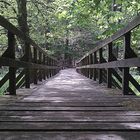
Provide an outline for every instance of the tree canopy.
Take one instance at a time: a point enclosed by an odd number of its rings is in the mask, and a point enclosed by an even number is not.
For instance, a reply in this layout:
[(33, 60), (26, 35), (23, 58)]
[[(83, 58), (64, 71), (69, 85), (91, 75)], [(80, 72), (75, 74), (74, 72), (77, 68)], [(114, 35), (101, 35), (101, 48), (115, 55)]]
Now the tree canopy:
[[(77, 58), (84, 54), (87, 51), (94, 47), (94, 43), (99, 40), (103, 39), (111, 35), (119, 29), (121, 28), (136, 15), (139, 14), (140, 6), (140, 1), (138, 0), (99, 0), (41, 0), (25, 0), (27, 3), (27, 24), (29, 29), (29, 33), (30, 37), (34, 40), (43, 48), (53, 55), (58, 56), (61, 54), (69, 53), (71, 56), (75, 56)], [(0, 14), (6, 18), (12, 23), (18, 27), (19, 26), (18, 19), (20, 15), (18, 4), (20, 5), (20, 0), (0, 0)], [(6, 41), (4, 35), (5, 30), (0, 30), (1, 34), (0, 41), (1, 47)]]

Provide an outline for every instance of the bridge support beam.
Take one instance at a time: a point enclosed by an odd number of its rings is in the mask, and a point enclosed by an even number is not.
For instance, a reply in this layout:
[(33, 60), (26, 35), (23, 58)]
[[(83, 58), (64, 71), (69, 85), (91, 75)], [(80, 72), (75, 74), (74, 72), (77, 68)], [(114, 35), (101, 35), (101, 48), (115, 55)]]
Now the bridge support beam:
[[(97, 52), (94, 52), (94, 56), (93, 63), (96, 64), (97, 62)], [(97, 70), (98, 69), (94, 68), (94, 72), (93, 77), (94, 75), (94, 81), (96, 81), (97, 77)]]
[[(103, 69), (100, 68), (99, 71), (99, 83), (100, 85), (103, 81)], [(101, 49), (103, 48), (99, 49), (99, 63), (102, 63), (103, 61), (103, 49)]]
[[(108, 88), (112, 88), (112, 68), (108, 68), (107, 71), (107, 86)], [(112, 47), (112, 42), (108, 44), (108, 62), (111, 62), (113, 60)]]
[[(122, 84), (122, 91), (124, 95), (128, 95), (129, 93), (129, 69), (130, 68), (126, 67), (124, 69), (123, 67), (122, 75), (123, 73)], [(124, 37), (124, 59), (130, 58), (131, 56), (130, 52), (131, 48), (131, 32), (129, 32), (125, 34)]]
[[(12, 95), (16, 95), (16, 68), (14, 67), (9, 67), (9, 94)], [(9, 31), (8, 32), (8, 42), (7, 57), (8, 57), (12, 59), (15, 59), (15, 38), (14, 34)]]
[[(25, 57), (27, 62), (31, 62), (31, 51), (30, 44), (26, 42), (25, 45)], [(31, 69), (27, 68), (25, 70), (25, 86), (26, 88), (30, 88), (30, 70)]]
[[(34, 80), (34, 84), (37, 84), (38, 82), (37, 73), (37, 69), (34, 69), (34, 77), (33, 75)], [(38, 49), (34, 48), (34, 63), (37, 63), (37, 50)]]
[[(94, 55), (90, 54), (89, 59), (89, 63), (90, 65), (93, 64), (93, 56)], [(90, 70), (90, 73), (89, 76), (90, 74), (89, 78), (92, 79), (93, 77), (93, 69), (92, 68), (88, 69)]]

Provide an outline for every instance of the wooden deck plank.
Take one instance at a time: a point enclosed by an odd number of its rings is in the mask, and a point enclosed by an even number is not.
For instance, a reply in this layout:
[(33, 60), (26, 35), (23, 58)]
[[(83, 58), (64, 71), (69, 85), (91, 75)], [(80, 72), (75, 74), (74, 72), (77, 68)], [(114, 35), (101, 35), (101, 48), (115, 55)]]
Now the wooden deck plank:
[(48, 122), (42, 121), (44, 122), (38, 122), (34, 121), (30, 122), (29, 121), (27, 122), (1, 122), (0, 125), (0, 131), (10, 131), (14, 130), (19, 131), (40, 131), (38, 130), (45, 131), (64, 131), (62, 130), (70, 131), (74, 130), (89, 131), (119, 131), (128, 130), (126, 131), (135, 130), (140, 131), (140, 123), (130, 123), (126, 122), (126, 123), (121, 122), (117, 122), (111, 123), (113, 122), (108, 123), (98, 122), (64, 122)]
[(60, 116), (66, 116), (64, 115), (69, 116), (69, 115), (78, 116), (97, 116), (97, 117), (102, 115), (103, 116), (140, 116), (140, 111), (88, 111), (90, 112), (86, 111), (87, 112), (83, 111), (57, 111), (59, 112), (53, 111), (0, 111), (0, 116), (16, 116), (14, 115), (21, 116), (55, 116), (53, 115)]
[(21, 131), (23, 132), (18, 132), (14, 131), (16, 132), (4, 132), (0, 133), (1, 140), (5, 140), (5, 138), (12, 140), (17, 140), (21, 139), (28, 140), (46, 140), (46, 137), (49, 140), (139, 140), (140, 136), (140, 133), (138, 132), (131, 132), (127, 131), (119, 132), (112, 131), (106, 132), (108, 131), (96, 132), (90, 132), (92, 131), (84, 132), (79, 132), (81, 131), (75, 132), (74, 131), (68, 132), (63, 131), (61, 132), (29, 132), (25, 131), (27, 132)]
[(140, 102), (140, 98), (135, 96), (124, 96), (118, 92), (120, 90), (108, 89), (102, 85), (100, 86), (95, 82), (82, 76), (77, 73), (72, 69), (60, 71), (62, 72), (56, 76), (52, 78), (42, 85), (28, 90), (24, 89), (20, 89), (19, 94), (15, 97), (7, 96), (0, 98), (0, 140), (6, 139), (10, 139), (10, 138), (15, 140), (19, 139), (23, 140), (27, 139), (32, 140), (32, 139), (37, 140), (37, 139), (46, 140), (46, 139), (53, 140), (87, 140), (95, 140), (99, 139), (104, 140), (139, 140), (140, 134), (140, 110), (136, 109), (128, 108), (125, 103), (128, 103), (132, 101)]
[(65, 116), (59, 116), (56, 114), (52, 114), (54, 115), (42, 116), (16, 116), (18, 115), (10, 116), (0, 116), (0, 122), (6, 121), (9, 122), (13, 122), (17, 121), (20, 122), (24, 122), (26, 121), (33, 122), (31, 121), (36, 122), (34, 121), (38, 122), (42, 121), (47, 122), (58, 122), (56, 121), (63, 122), (90, 122), (88, 123), (93, 122), (140, 122), (140, 116), (114, 116), (116, 115), (112, 116), (101, 116), (103, 115), (96, 117), (98, 116), (86, 115), (80, 116), (76, 115), (72, 116), (74, 115), (70, 115), (62, 114)]
[(0, 111), (4, 110), (7, 111), (19, 111), (17, 110), (24, 111), (29, 111), (27, 110), (32, 111), (105, 111), (103, 110), (110, 111), (115, 111), (113, 110), (120, 111), (124, 111), (128, 109), (125, 107), (27, 107), (29, 106), (23, 107), (16, 107), (10, 106), (12, 107), (0, 107)]
[(41, 107), (46, 106), (50, 107), (48, 106), (57, 107), (63, 107), (61, 106), (66, 107), (71, 107), (69, 106), (74, 107), (119, 107), (124, 106), (119, 102), (78, 102), (72, 103), (74, 102), (66, 102), (68, 103), (64, 102), (54, 103), (56, 102), (52, 103), (54, 102), (50, 103), (32, 103), (34, 104), (30, 103), (31, 104), (27, 103), (29, 104), (25, 103), (19, 103), (9, 104), (5, 105), (5, 104), (0, 105), (1, 107), (3, 106), (8, 107), (12, 107), (10, 106), (14, 107), (18, 107), (16, 106), (21, 107), (26, 107), (24, 106), (33, 107)]

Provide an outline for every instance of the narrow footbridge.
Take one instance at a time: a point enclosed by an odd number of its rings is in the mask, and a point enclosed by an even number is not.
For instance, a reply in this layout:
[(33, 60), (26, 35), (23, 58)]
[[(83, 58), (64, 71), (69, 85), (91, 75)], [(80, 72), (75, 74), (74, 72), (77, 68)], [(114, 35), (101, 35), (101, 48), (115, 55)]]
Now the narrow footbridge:
[[(8, 43), (7, 48), (0, 58), (0, 65), (1, 69), (9, 69), (0, 80), (0, 87), (6, 95), (0, 95), (0, 140), (62, 140), (140, 140), (140, 104), (139, 106), (140, 98), (135, 95), (140, 93), (140, 82), (131, 74), (131, 69), (134, 68), (138, 71), (140, 71), (140, 56), (133, 50), (131, 38), (133, 39), (132, 35), (131, 35), (140, 24), (140, 16), (137, 17), (125, 27), (108, 38), (95, 44), (94, 49), (84, 55), (77, 63), (75, 69), (68, 69), (62, 70), (57, 59), (49, 55), (30, 38), (4, 18), (5, 17), (0, 16), (0, 24), (7, 32), (7, 41)], [(121, 59), (114, 52), (115, 42), (123, 38), (123, 47)], [(17, 38), (19, 38), (25, 43), (23, 56), (18, 57), (16, 46)]]
[(124, 96), (117, 91), (112, 89), (107, 89), (104, 85), (100, 86), (95, 82), (79, 74), (73, 69), (62, 70), (61, 72), (54, 77), (40, 85), (36, 86), (32, 86), (31, 89), (21, 89), (17, 91), (17, 97), (2, 97), (0, 101), (0, 139), (3, 140), (12, 139), (17, 140), (26, 138), (30, 140), (43, 140), (47, 139), (52, 140), (83, 139), (83, 140), (87, 139), (91, 140), (96, 139), (109, 140), (130, 140), (136, 138), (135, 140), (138, 140), (140, 136), (140, 111), (135, 111), (131, 108), (127, 107), (127, 103), (133, 99), (133, 101), (140, 101), (140, 99), (135, 96), (131, 96), (126, 95)]

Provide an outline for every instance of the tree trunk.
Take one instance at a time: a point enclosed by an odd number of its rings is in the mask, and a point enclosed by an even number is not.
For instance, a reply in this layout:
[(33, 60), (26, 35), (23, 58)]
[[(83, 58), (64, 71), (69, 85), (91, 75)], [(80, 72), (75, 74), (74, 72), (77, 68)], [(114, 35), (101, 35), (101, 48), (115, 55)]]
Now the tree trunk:
[[(19, 29), (23, 32), (28, 36), (29, 36), (29, 29), (27, 19), (27, 0), (15, 0), (17, 1), (18, 15), (18, 23)], [(21, 40), (20, 41), (21, 45), (25, 52), (25, 43), (26, 45), (25, 41)]]

